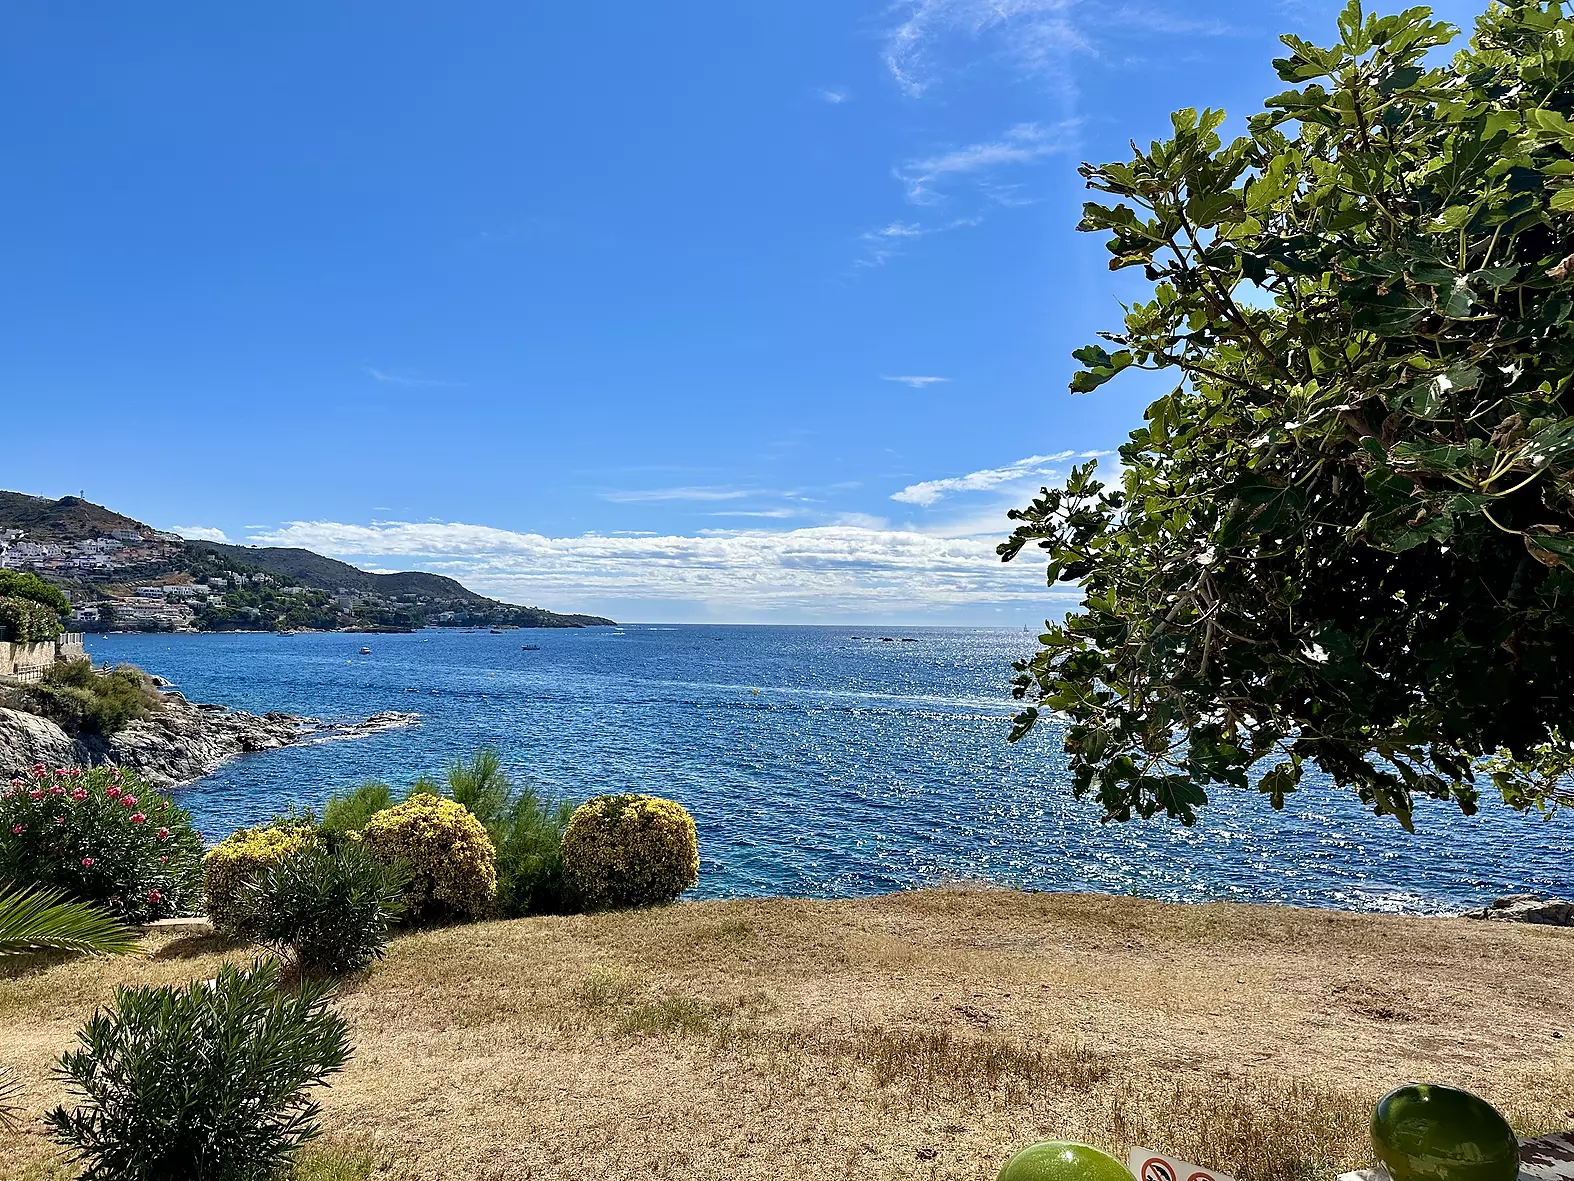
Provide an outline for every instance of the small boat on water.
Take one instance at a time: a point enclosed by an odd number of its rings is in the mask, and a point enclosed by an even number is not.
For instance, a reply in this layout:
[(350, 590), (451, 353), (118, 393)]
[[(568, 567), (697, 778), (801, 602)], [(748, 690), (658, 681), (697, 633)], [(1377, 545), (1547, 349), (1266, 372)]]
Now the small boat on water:
[(523, 651), (539, 651), (541, 646), (533, 644), (524, 644), (521, 649)]
[(361, 655), (370, 655), (373, 651), (368, 647), (363, 647), (359, 650)]
[(504, 634), (502, 630), (497, 628), (488, 629), (490, 634)]

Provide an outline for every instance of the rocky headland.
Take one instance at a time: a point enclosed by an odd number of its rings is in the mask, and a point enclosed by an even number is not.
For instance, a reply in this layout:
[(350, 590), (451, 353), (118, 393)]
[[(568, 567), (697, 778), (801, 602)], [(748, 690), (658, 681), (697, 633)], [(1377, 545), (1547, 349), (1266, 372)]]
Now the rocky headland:
[(352, 739), (418, 724), (421, 715), (388, 711), (354, 722), (331, 722), (279, 712), (258, 715), (219, 706), (188, 702), (181, 694), (166, 688), (160, 693), (162, 707), (143, 720), (133, 721), (112, 735), (89, 733), (70, 734), (47, 717), (0, 707), (0, 779), (16, 776), (39, 762), (49, 767), (111, 763), (133, 769), (154, 786), (169, 787), (196, 780), (237, 755), (287, 746)]

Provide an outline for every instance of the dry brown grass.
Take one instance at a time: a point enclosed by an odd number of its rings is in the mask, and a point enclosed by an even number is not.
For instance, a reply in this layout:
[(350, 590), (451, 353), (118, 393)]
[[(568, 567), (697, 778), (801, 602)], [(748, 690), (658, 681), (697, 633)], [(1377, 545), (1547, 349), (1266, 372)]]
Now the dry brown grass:
[[(356, 1059), (325, 1098), (330, 1135), (376, 1164), (372, 1177), (416, 1179), (635, 1178), (987, 1181), (1016, 1146), (1046, 1136), (1084, 1139), (1121, 1153), (1136, 1142), (1256, 1181), (1307, 1181), (1367, 1162), (1365, 1121), (1376, 1096), (1413, 1077), (1463, 1084), (1497, 1102), (1523, 1132), (1568, 1128), (1574, 1107), (1574, 1034), (1568, 1037), (1574, 934), (1542, 928), (1231, 905), (1177, 906), (1135, 899), (981, 891), (938, 891), (848, 902), (744, 901), (683, 905), (653, 912), (498, 923), (425, 932), (396, 940), (386, 961), (346, 986), (341, 1005), (355, 1032)], [(34, 1112), (61, 1099), (47, 1066), (116, 981), (160, 983), (206, 977), (236, 951), (190, 936), (151, 943), (146, 958), (13, 968), (0, 978), (0, 1063), (17, 1067)], [(33, 1131), (0, 1157), (0, 1177), (50, 1178), (48, 1141)]]

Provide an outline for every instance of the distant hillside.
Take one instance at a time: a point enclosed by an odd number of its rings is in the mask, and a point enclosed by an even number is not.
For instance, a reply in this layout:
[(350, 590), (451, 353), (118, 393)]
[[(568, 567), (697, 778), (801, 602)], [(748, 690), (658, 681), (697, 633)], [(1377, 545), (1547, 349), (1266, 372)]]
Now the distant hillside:
[(139, 522), (77, 497), (68, 496), (57, 500), (0, 490), (0, 529), (21, 529), (33, 541), (53, 543), (81, 540), (103, 535), (134, 531), (151, 534), (153, 530)]
[(240, 546), (182, 539), (75, 496), (54, 500), (0, 490), (0, 565), (34, 572), (65, 589), (79, 608), (77, 626), (102, 630), (134, 628), (205, 630), (407, 629), (424, 626), (477, 627), (566, 627), (615, 626), (610, 619), (507, 604), (476, 593), (451, 578), (426, 572), (372, 573), (304, 549)]
[[(305, 549), (280, 547), (255, 547), (206, 542), (187, 542), (187, 548), (196, 551), (209, 551), (235, 564), (252, 567), (292, 579), (300, 585), (335, 593), (342, 591), (380, 596), (391, 599), (413, 596), (454, 604), (465, 604), (480, 610), (497, 607), (497, 601), (471, 591), (453, 578), (425, 572), (372, 573)], [(563, 619), (577, 626), (610, 626), (614, 621), (588, 615), (560, 615), (537, 608), (517, 608)]]

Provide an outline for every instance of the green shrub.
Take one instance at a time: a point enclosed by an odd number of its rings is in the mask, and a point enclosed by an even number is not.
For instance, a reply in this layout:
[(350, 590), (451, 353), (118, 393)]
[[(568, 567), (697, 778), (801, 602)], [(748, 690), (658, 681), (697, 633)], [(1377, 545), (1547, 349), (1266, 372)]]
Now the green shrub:
[(334, 836), (344, 836), (361, 831), (373, 815), (392, 806), (394, 802), (392, 790), (387, 784), (373, 780), (368, 780), (347, 793), (333, 792), (324, 807), (321, 828), (324, 833)]
[(466, 808), (454, 801), (422, 793), (373, 816), (362, 830), (362, 842), (377, 856), (388, 863), (403, 863), (410, 873), (405, 895), (407, 916), (416, 922), (473, 917), (489, 908), (496, 891), (495, 849), (483, 826)]
[(574, 811), (562, 839), (562, 857), (567, 884), (588, 909), (658, 905), (671, 902), (698, 882), (698, 851), (695, 825), (688, 811), (676, 802), (638, 793), (593, 797)]
[(264, 869), (241, 887), (247, 917), (245, 934), (289, 957), (299, 972), (310, 977), (358, 970), (382, 955), (392, 927), (402, 911), (406, 875), (401, 867), (384, 864), (358, 842), (347, 841), (334, 851), (314, 841)]
[(206, 898), (206, 912), (216, 928), (229, 934), (244, 935), (250, 928), (253, 917), (250, 907), (252, 898), (246, 887), (267, 870), (316, 841), (315, 825), (302, 819), (285, 817), (251, 828), (237, 830), (206, 853), (202, 860), (203, 881)]
[(61, 768), (49, 773), (41, 763), (0, 791), (0, 877), (22, 886), (57, 887), (76, 900), (100, 904), (125, 921), (144, 922), (192, 911), (200, 902), (202, 842), (186, 811), (156, 793), (134, 773), (117, 767)]
[(61, 633), (62, 628), (59, 616), (55, 610), (33, 600), (9, 595), (0, 595), (0, 639), (26, 644), (54, 641)]
[(47, 671), (41, 681), (27, 688), (33, 711), (56, 722), (69, 732), (90, 731), (106, 735), (116, 733), (131, 721), (146, 718), (162, 707), (162, 701), (150, 677), (132, 665), (123, 664), (108, 672), (96, 672), (87, 658), (58, 662)]
[(168, 1181), (172, 1178), (263, 1181), (288, 1167), (298, 1146), (319, 1134), (319, 1107), (305, 1092), (342, 1069), (349, 1056), (347, 1024), (331, 1009), (326, 985), (305, 984), (297, 991), (280, 991), (278, 965), (263, 962), (246, 971), (227, 964), (210, 986), (117, 989), (115, 1012), (97, 1012), (77, 1035), (81, 1047), (62, 1056), (57, 1068), (79, 1100), (74, 1111), (59, 1107), (45, 1117), (57, 1139), (75, 1151), (84, 1167), (83, 1181)]
[(572, 906), (563, 873), (561, 847), (563, 833), (574, 810), (573, 803), (544, 800), (529, 786), (517, 787), (502, 768), (501, 755), (491, 747), (481, 749), (470, 761), (456, 760), (447, 770), (446, 781), (453, 799), (468, 808), (482, 823), (495, 846), (498, 884), (495, 911), (509, 918), (540, 913), (562, 913)]

